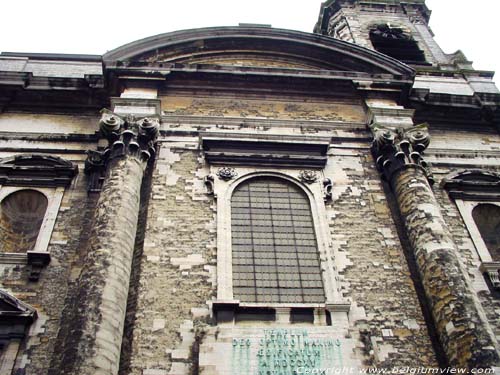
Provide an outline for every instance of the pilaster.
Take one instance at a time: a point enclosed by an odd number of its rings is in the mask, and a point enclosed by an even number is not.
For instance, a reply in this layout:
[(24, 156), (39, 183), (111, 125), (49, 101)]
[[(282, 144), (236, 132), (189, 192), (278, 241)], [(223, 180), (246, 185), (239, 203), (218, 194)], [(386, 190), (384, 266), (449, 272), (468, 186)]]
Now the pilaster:
[(378, 106), (373, 103), (367, 103), (372, 120), (370, 127), (373, 134), (372, 152), (382, 176), (391, 185), (407, 235), (409, 239), (428, 305), (432, 313), (440, 342), (443, 348), (450, 366), (469, 369), (478, 368), (487, 368), (498, 364), (499, 358), (497, 350), (498, 346), (491, 329), (485, 319), (484, 311), (471, 290), (469, 280), (458, 259), (458, 250), (446, 225), (431, 187), (433, 180), (430, 165), (424, 160), (424, 152), (431, 142), (427, 124), (413, 125), (412, 113), (397, 106)]

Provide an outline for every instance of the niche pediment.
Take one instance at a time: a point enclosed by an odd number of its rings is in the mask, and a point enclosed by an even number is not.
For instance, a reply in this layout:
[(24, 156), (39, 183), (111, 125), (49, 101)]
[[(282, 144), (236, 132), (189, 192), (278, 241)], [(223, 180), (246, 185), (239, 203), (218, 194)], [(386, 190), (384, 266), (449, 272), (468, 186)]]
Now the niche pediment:
[(498, 173), (479, 170), (467, 170), (455, 174), (447, 179), (443, 180), (443, 187), (448, 191), (450, 196), (455, 199), (484, 200), (500, 200), (500, 176)]
[(68, 186), (78, 171), (77, 167), (70, 162), (61, 158), (52, 156), (36, 154), (22, 154), (0, 160), (0, 185), (13, 186), (40, 186), (45, 187), (64, 186)]
[(13, 320), (30, 324), (37, 316), (36, 310), (5, 291), (0, 289), (0, 323), (11, 323)]

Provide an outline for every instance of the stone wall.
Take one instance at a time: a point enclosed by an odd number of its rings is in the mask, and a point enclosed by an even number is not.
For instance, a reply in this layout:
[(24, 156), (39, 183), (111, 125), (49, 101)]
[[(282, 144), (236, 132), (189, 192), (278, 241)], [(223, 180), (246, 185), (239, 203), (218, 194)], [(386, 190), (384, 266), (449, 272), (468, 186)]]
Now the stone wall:
[(200, 152), (195, 149), (197, 144), (169, 142), (167, 138), (160, 143), (160, 150), (153, 175), (150, 203), (142, 258), (140, 267), (141, 273), (132, 288), (137, 288), (137, 312), (131, 334), (130, 373), (122, 368), (122, 373), (139, 374), (166, 374), (173, 362), (173, 370), (191, 367), (192, 363), (196, 343), (201, 337), (208, 318), (208, 309), (206, 303), (214, 294), (215, 264), (215, 235), (213, 204), (212, 198), (205, 195), (203, 183), (204, 171)]
[[(214, 300), (216, 288), (216, 209), (214, 197), (208, 195), (203, 179), (210, 171), (200, 148), (198, 132), (223, 129), (229, 132), (273, 134), (308, 134), (333, 136), (323, 174), (333, 181), (332, 201), (326, 202), (330, 244), (335, 255), (334, 262), (342, 295), (352, 303), (345, 337), (352, 339), (349, 359), (358, 366), (436, 366), (436, 361), (424, 319), (388, 202), (392, 194), (385, 190), (369, 150), (370, 135), (363, 122), (363, 110), (351, 103), (322, 100), (307, 104), (287, 105), (277, 97), (269, 104), (256, 99), (236, 102), (226, 98), (186, 97), (177, 99), (167, 98), (162, 101), (165, 111), (158, 155), (152, 170), (151, 183), (144, 192), (149, 196), (149, 209), (143, 220), (144, 246), (136, 247), (137, 269), (131, 285), (131, 293), (135, 293), (134, 312), (128, 319), (125, 341), (131, 350), (122, 352), (121, 374), (180, 374), (198, 371), (199, 347), (217, 347), (207, 301)], [(95, 148), (89, 118), (78, 122), (73, 118), (67, 122), (75, 124), (76, 130), (68, 129), (63, 117), (43, 116), (30, 119), (25, 116), (6, 115), (0, 118), (4, 123), (43, 121), (47, 129), (52, 122), (54, 133), (44, 135), (14, 133), (15, 128), (0, 141), (18, 147), (39, 147), (43, 151), (68, 157), (61, 149), (75, 149), (69, 158), (79, 164), (80, 172), (71, 187), (66, 190), (50, 244), (52, 262), (42, 273), (39, 283), (28, 283), (28, 269), (21, 265), (2, 265), (2, 288), (38, 309), (39, 317), (30, 330), (30, 337), (17, 361), (16, 367), (42, 374), (57, 366), (59, 358), (57, 335), (63, 336), (72, 331), (71, 322), (60, 317), (73, 302), (75, 282), (83, 264), (86, 237), (92, 224), (94, 200), (86, 194), (86, 178), (82, 172), (83, 150)], [(500, 307), (478, 270), (479, 261), (469, 234), (454, 203), (438, 185), (440, 180), (453, 171), (475, 165), (494, 170), (500, 139), (494, 132), (483, 128), (472, 144), (469, 132), (453, 131), (454, 144), (449, 146), (450, 130), (431, 130), (432, 141), (426, 158), (433, 162), (437, 183), (434, 189), (455, 242), (461, 251), (460, 257), (467, 270), (493, 328), (500, 331), (497, 313)], [(213, 112), (213, 108), (225, 108), (222, 113)], [(329, 107), (334, 109), (329, 116), (326, 111)], [(314, 118), (315, 105), (319, 114)]]
[[(436, 183), (434, 187), (434, 192), (439, 203), (445, 220), (459, 251), (458, 255), (463, 269), (470, 279), (471, 285), (484, 309), (491, 327), (497, 339), (500, 335), (500, 322), (498, 315), (500, 308), (499, 294), (488, 284), (488, 280), (480, 270), (481, 261), (467, 226), (455, 202), (442, 186), (441, 181), (454, 173), (469, 169), (480, 169), (484, 171), (500, 172), (498, 161), (500, 146), (500, 135), (492, 128), (485, 127), (478, 129), (478, 135), (472, 138), (470, 132), (458, 132), (437, 126), (431, 131), (432, 139), (429, 155), (432, 160), (434, 174), (436, 178)], [(454, 141), (452, 145), (449, 141), (451, 136)]]
[(46, 374), (51, 365), (52, 355), (58, 351), (56, 341), (60, 326), (60, 321), (65, 305), (68, 291), (78, 273), (80, 258), (80, 242), (90, 224), (86, 215), (87, 210), (91, 210), (91, 206), (88, 202), (86, 191), (86, 182), (83, 176), (79, 175), (73, 185), (66, 190), (59, 212), (54, 230), (49, 245), (49, 251), (51, 255), (51, 262), (42, 272), (38, 282), (28, 282), (29, 266), (25, 265), (18, 265), (2, 264), (1, 287), (19, 299), (37, 309), (38, 319), (30, 326), (29, 337), (22, 347), (15, 365), (15, 369), (26, 369), (27, 373)]
[(365, 365), (388, 366), (436, 366), (436, 361), (429, 339), (426, 326), (395, 225), (387, 201), (392, 198), (385, 195), (380, 177), (366, 143), (358, 143), (330, 149), (331, 156), (324, 174), (332, 178), (334, 182), (333, 201), (327, 205), (333, 245), (337, 252), (337, 266), (342, 276), (342, 287), (344, 295), (352, 301), (350, 316), (353, 334), (364, 343), (358, 350), (364, 355)]
[(82, 246), (89, 231), (93, 208), (92, 198), (87, 197), (87, 181), (83, 171), (84, 149), (95, 148), (96, 139), (90, 137), (96, 130), (90, 128), (91, 123), (96, 128), (96, 118), (83, 116), (41, 115), (36, 116), (9, 114), (1, 114), (0, 121), (2, 132), (0, 139), (0, 156), (5, 157), (12, 155), (15, 148), (16, 153), (40, 153), (53, 156), (60, 156), (77, 164), (80, 172), (75, 177), (71, 185), (65, 189), (48, 249), (51, 256), (51, 263), (42, 270), (38, 282), (29, 281), (30, 268), (24, 261), (17, 264), (7, 263), (0, 263), (0, 287), (22, 301), (37, 309), (38, 317), (29, 329), (28, 338), (23, 343), (18, 354), (14, 369), (20, 373), (33, 374), (47, 374), (52, 365), (53, 356), (56, 357), (61, 348), (57, 345), (57, 338), (61, 329), (61, 322), (68, 299), (68, 294), (72, 293), (73, 283), (78, 276), (82, 260)]
[[(216, 207), (214, 198), (208, 195), (202, 179), (210, 172), (201, 152), (198, 136), (199, 130), (237, 133), (325, 135), (334, 137), (323, 176), (333, 180), (333, 199), (326, 204), (327, 221), (329, 225), (328, 242), (335, 256), (334, 262), (339, 278), (337, 284), (343, 296), (352, 303), (348, 321), (344, 322), (342, 334), (348, 349), (344, 357), (347, 366), (437, 366), (435, 357), (401, 244), (387, 204), (387, 198), (370, 152), (370, 135), (363, 122), (363, 110), (351, 104), (326, 100), (293, 106), (276, 97), (270, 102), (185, 96), (162, 98), (164, 112), (160, 149), (153, 174), (140, 274), (134, 283), (137, 293), (136, 318), (128, 327), (132, 349), (127, 365), (122, 366), (121, 374), (154, 375), (201, 373), (211, 374), (214, 369), (208, 362), (222, 348), (216, 336), (222, 328), (227, 342), (238, 335), (233, 329), (213, 326), (207, 303), (215, 298), (217, 254), (216, 243)], [(261, 323), (244, 326), (257, 336)], [(327, 108), (334, 108), (327, 117)], [(199, 355), (203, 359), (198, 368)]]

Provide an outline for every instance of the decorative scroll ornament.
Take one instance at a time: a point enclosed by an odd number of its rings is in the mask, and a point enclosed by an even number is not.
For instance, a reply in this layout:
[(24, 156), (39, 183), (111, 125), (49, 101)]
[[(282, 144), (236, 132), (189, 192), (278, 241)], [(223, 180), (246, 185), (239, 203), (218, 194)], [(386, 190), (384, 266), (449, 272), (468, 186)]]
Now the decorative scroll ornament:
[(204, 183), (206, 187), (208, 196), (209, 195), (214, 195), (214, 176), (212, 175), (206, 175), (204, 179)]
[(330, 178), (326, 178), (323, 180), (324, 196), (324, 200), (325, 202), (331, 200), (332, 198), (332, 192), (333, 186), (332, 182)]
[(102, 115), (99, 124), (100, 130), (102, 135), (107, 138), (113, 133), (118, 133), (120, 129), (125, 123), (124, 119), (110, 111), (104, 108), (101, 112)]
[(316, 182), (318, 179), (318, 177), (315, 171), (309, 170), (304, 170), (300, 172), (299, 177), (302, 182), (309, 184)]
[(217, 175), (219, 178), (225, 181), (228, 181), (236, 177), (237, 175), (237, 173), (234, 168), (227, 167), (223, 167), (218, 170)]
[(100, 152), (101, 151), (86, 150), (87, 158), (85, 162), (85, 166), (84, 171), (88, 177), (88, 181), (87, 188), (88, 192), (99, 192), (101, 188), (102, 184), (104, 180), (105, 170), (105, 165), (107, 158), (109, 154), (109, 150), (104, 151)]
[(430, 138), (428, 131), (428, 124), (424, 123), (407, 129), (388, 127), (376, 124), (370, 126), (374, 135), (374, 139), (372, 145), (372, 152), (376, 160), (378, 168), (383, 174), (385, 178), (389, 181), (394, 173), (407, 165), (412, 165), (420, 167), (425, 173), (429, 183), (433, 184), (434, 180), (430, 168), (430, 164), (424, 160), (423, 155), (425, 149), (429, 146)]
[(100, 133), (108, 142), (108, 146), (102, 151), (88, 151), (85, 166), (85, 172), (90, 176), (89, 181), (89, 191), (100, 191), (106, 165), (109, 160), (127, 155), (137, 157), (142, 161), (147, 162), (155, 153), (155, 144), (159, 131), (160, 122), (158, 117), (153, 117), (137, 118), (133, 116), (122, 117), (104, 108), (101, 112), (102, 116), (99, 122)]

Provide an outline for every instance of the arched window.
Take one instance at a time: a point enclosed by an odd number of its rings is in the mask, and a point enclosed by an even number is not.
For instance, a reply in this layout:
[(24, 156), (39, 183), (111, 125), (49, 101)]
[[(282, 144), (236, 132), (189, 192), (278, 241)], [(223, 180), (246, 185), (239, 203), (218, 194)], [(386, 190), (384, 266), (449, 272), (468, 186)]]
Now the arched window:
[(241, 183), (234, 191), (231, 201), (231, 207), (233, 290), (234, 298), (243, 302), (268, 303), (325, 303), (325, 295), (320, 266), (318, 249), (309, 199), (304, 191), (288, 180), (272, 177), (256, 177)]
[(22, 189), (14, 192), (5, 197), (0, 204), (0, 250), (9, 253), (22, 253), (33, 250), (48, 206), (48, 201), (44, 194), (32, 189)]
[(490, 254), (493, 261), (500, 262), (500, 207), (493, 204), (479, 204), (473, 209), (472, 214), (473, 219)]
[(393, 27), (387, 24), (382, 24), (375, 27), (370, 31), (369, 36), (373, 46), (378, 52), (382, 53), (408, 64), (427, 64), (425, 58), (424, 52), (419, 47), (417, 42), (409, 35), (404, 32), (401, 28)]

